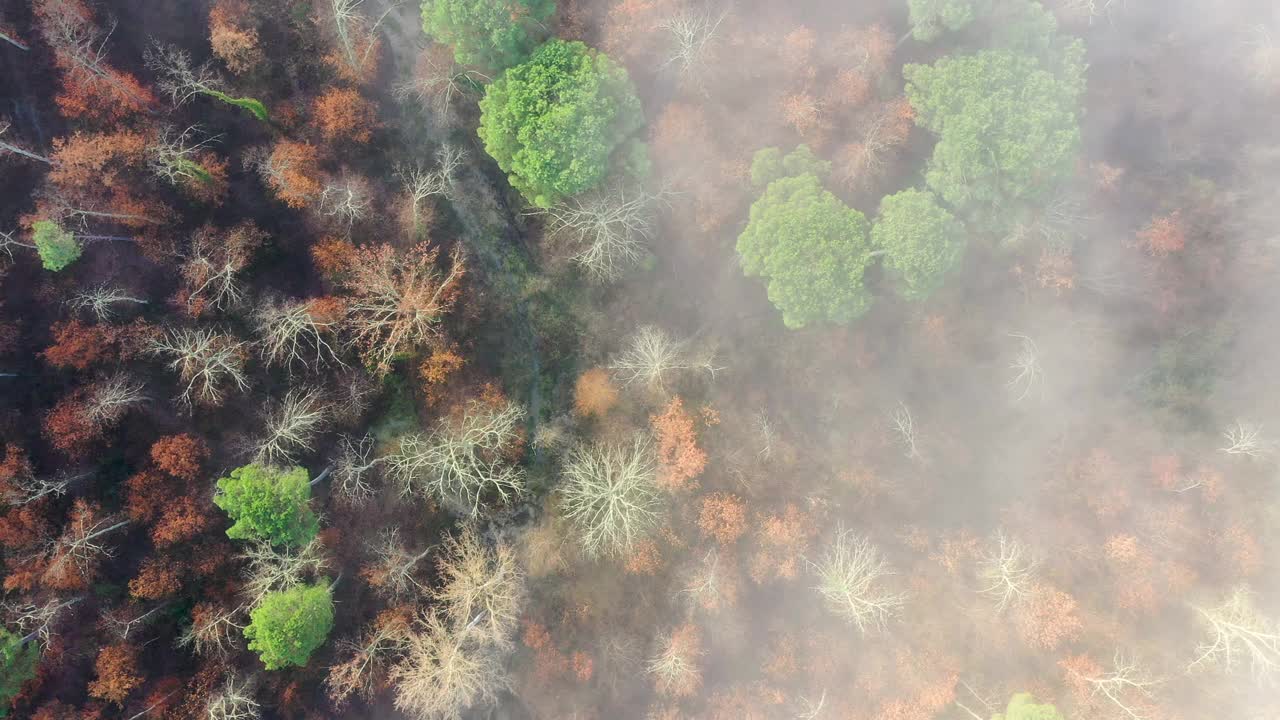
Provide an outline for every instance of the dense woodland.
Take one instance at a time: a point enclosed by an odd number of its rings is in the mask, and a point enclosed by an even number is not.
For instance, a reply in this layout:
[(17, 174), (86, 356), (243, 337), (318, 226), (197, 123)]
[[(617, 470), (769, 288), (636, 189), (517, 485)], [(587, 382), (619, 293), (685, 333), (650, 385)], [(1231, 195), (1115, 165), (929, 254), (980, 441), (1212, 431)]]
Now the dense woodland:
[(1271, 720), (1280, 716), (1280, 417), (1277, 407), (1280, 134), (1280, 12), (1261, 0), (797, 0), (111, 0), (5, 0), (0, 18), (0, 716), (40, 719), (627, 718), (722, 720)]

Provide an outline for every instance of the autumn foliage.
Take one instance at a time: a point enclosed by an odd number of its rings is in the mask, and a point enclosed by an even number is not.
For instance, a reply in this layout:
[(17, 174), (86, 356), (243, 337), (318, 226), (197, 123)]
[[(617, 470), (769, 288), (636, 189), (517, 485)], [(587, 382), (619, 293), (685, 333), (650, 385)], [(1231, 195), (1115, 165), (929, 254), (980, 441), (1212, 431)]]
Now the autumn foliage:
[(698, 524), (703, 536), (713, 539), (721, 545), (732, 545), (746, 530), (747, 517), (745, 502), (736, 495), (719, 492), (707, 495), (703, 499), (698, 518)]
[(180, 434), (161, 438), (152, 445), (150, 452), (151, 459), (159, 469), (175, 477), (188, 480), (195, 480), (200, 477), (203, 463), (208, 459), (209, 452), (202, 440), (189, 434)]
[(132, 692), (143, 684), (143, 678), (139, 672), (136, 648), (123, 642), (105, 647), (99, 651), (95, 664), (95, 679), (89, 685), (89, 694), (93, 697), (122, 706)]
[(574, 414), (583, 417), (603, 417), (618, 401), (618, 392), (607, 372), (601, 368), (593, 368), (581, 374), (575, 382), (574, 393)]
[(330, 142), (368, 142), (372, 135), (372, 131), (377, 128), (376, 108), (357, 91), (349, 88), (331, 88), (314, 100), (312, 109), (315, 120), (323, 138)]
[(684, 410), (682, 398), (676, 396), (669, 403), (663, 413), (651, 416), (650, 421), (655, 436), (660, 467), (658, 482), (670, 492), (691, 490), (696, 484), (694, 480), (706, 467), (707, 458), (705, 452), (698, 447), (693, 418)]
[(250, 22), (250, 11), (246, 0), (219, 0), (210, 8), (209, 19), (210, 44), (215, 55), (222, 60), (230, 71), (236, 74), (248, 73), (265, 61), (265, 55), (260, 45), (260, 39), (257, 31)]
[(317, 148), (312, 144), (281, 139), (274, 147), (262, 165), (263, 173), (267, 183), (275, 192), (278, 198), (290, 207), (299, 208), (305, 207), (314, 202), (322, 190), (322, 173), (319, 167)]

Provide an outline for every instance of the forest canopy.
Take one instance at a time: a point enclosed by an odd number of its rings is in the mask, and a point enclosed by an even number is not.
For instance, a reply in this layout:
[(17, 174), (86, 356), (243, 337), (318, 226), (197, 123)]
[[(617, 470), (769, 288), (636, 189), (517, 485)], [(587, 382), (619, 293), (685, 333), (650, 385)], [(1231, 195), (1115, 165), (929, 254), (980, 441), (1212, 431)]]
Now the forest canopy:
[(701, 720), (1157, 720), (1280, 718), (1280, 415), (1275, 179), (1280, 161), (1280, 18), (1256, 0), (1137, 2), (1070, 0), (701, 1), (697, 0), (18, 0), (0, 4), (0, 588), (0, 716), (36, 720), (550, 719)]

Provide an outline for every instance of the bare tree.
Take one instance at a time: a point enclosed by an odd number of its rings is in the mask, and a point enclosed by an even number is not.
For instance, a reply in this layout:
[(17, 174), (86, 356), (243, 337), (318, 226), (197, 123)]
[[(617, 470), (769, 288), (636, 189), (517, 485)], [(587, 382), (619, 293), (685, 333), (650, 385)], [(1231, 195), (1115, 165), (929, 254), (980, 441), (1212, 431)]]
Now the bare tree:
[(431, 109), (440, 123), (447, 126), (453, 119), (455, 106), (464, 98), (476, 99), (484, 85), (494, 79), (474, 69), (461, 66), (456, 63), (452, 49), (440, 44), (434, 44), (421, 51), (410, 80), (396, 85), (393, 89), (393, 95), (402, 102), (414, 100)]
[(529, 214), (547, 217), (547, 235), (569, 244), (569, 260), (579, 266), (595, 281), (604, 283), (616, 280), (644, 257), (646, 243), (653, 239), (656, 206), (665, 203), (667, 192), (650, 193), (618, 182), (606, 188), (593, 190), (574, 196), (551, 208), (534, 208)]
[(327, 217), (332, 218), (349, 231), (352, 225), (368, 217), (372, 206), (371, 190), (368, 181), (361, 177), (343, 174), (342, 176), (327, 183), (321, 192), (319, 204), (320, 212)]
[(397, 527), (390, 527), (382, 531), (377, 542), (371, 549), (376, 562), (361, 572), (369, 578), (371, 584), (380, 592), (394, 600), (418, 593), (428, 593), (428, 587), (419, 581), (418, 576), (421, 569), (420, 562), (430, 554), (435, 546), (430, 546), (420, 552), (413, 552), (406, 547)]
[(1208, 633), (1207, 639), (1197, 647), (1195, 659), (1188, 665), (1188, 671), (1206, 667), (1217, 667), (1226, 672), (1232, 672), (1247, 664), (1254, 680), (1260, 684), (1271, 684), (1280, 673), (1280, 625), (1273, 619), (1263, 615), (1256, 609), (1252, 593), (1246, 587), (1238, 587), (1221, 603), (1214, 607), (1192, 606)]
[(702, 683), (702, 671), (699, 660), (705, 654), (701, 646), (701, 638), (696, 626), (687, 623), (660, 637), (658, 641), (658, 651), (647, 666), (647, 672), (654, 677), (657, 690), (664, 695), (684, 696), (693, 694)]
[(408, 647), (408, 626), (398, 618), (391, 618), (389, 612), (381, 615), (357, 641), (343, 640), (338, 643), (338, 657), (346, 657), (344, 661), (332, 666), (325, 681), (327, 695), (334, 704), (340, 707), (346, 703), (352, 695), (358, 694), (367, 700), (373, 696), (395, 657), (403, 653)]
[(14, 231), (8, 232), (0, 232), (0, 252), (12, 261), (13, 255), (13, 248), (20, 247), (35, 250), (37, 249), (34, 244), (22, 242), (14, 238)]
[(208, 603), (198, 603), (194, 608), (192, 614), (192, 623), (180, 633), (177, 643), (179, 647), (189, 647), (198, 655), (212, 655), (224, 658), (235, 646), (236, 639), (240, 637), (245, 626), (239, 623), (238, 619), (245, 606), (232, 607)]
[(851, 623), (861, 632), (882, 629), (889, 619), (897, 615), (906, 598), (905, 594), (889, 592), (881, 587), (884, 578), (894, 573), (869, 540), (857, 535), (852, 531), (841, 528), (837, 530), (836, 541), (819, 563), (811, 564), (820, 582), (815, 588), (823, 598), (829, 610)]
[(265, 233), (248, 223), (242, 223), (223, 235), (209, 226), (203, 227), (193, 235), (189, 248), (180, 265), (180, 270), (187, 288), (187, 306), (206, 305), (218, 310), (224, 310), (242, 301), (246, 293), (240, 275), (249, 263), (255, 250), (265, 237)]
[(603, 444), (579, 445), (570, 451), (564, 465), (562, 481), (559, 491), (564, 514), (576, 530), (584, 553), (590, 557), (623, 555), (657, 526), (661, 516), (660, 494), (655, 483), (656, 461), (652, 448), (646, 437), (638, 435), (629, 447)]
[(150, 111), (148, 99), (140, 94), (137, 89), (124, 82), (118, 73), (106, 61), (108, 42), (117, 24), (113, 20), (105, 31), (93, 24), (91, 17), (84, 10), (84, 6), (70, 0), (47, 0), (40, 5), (40, 28), (47, 42), (70, 64), (73, 72), (82, 75), (86, 81), (92, 84), (105, 83), (115, 91), (129, 98), (139, 107)]
[(318, 305), (316, 300), (285, 301), (270, 299), (260, 303), (254, 311), (254, 318), (261, 354), (269, 364), (280, 364), (291, 370), (295, 364), (315, 371), (328, 362), (343, 365), (330, 341), (345, 318), (341, 312), (335, 313), (328, 304)]
[[(1091, 696), (1104, 698), (1117, 707), (1123, 715), (1131, 720), (1150, 720), (1150, 716), (1144, 713), (1140, 701), (1153, 699), (1152, 689), (1162, 681), (1152, 679), (1142, 671), (1132, 659), (1126, 659), (1117, 649), (1113, 658), (1113, 669), (1096, 675), (1085, 675), (1073, 668), (1068, 671), (1082, 683), (1091, 688)], [(1135, 701), (1135, 695), (1139, 700)]]
[(119, 372), (105, 380), (94, 384), (90, 389), (87, 395), (84, 408), (84, 414), (89, 421), (96, 424), (102, 423), (109, 424), (118, 421), (128, 409), (146, 400), (143, 384), (123, 372)]
[(350, 507), (361, 507), (374, 498), (377, 492), (374, 482), (378, 474), (378, 467), (381, 463), (381, 458), (373, 457), (374, 439), (372, 435), (367, 434), (357, 440), (345, 435), (338, 439), (338, 453), (333, 465), (331, 492), (335, 494), (339, 502)]
[(52, 164), (52, 161), (48, 158), (25, 149), (19, 146), (6, 141), (2, 137), (12, 125), (7, 121), (0, 121), (0, 152), (7, 152), (48, 164)]
[(983, 555), (979, 560), (978, 576), (984, 585), (978, 592), (994, 598), (998, 612), (1021, 604), (1030, 598), (1037, 578), (1038, 561), (1022, 543), (1010, 538), (1002, 531), (997, 531), (994, 550)]
[(165, 127), (157, 138), (147, 149), (148, 166), (155, 175), (173, 185), (180, 185), (185, 183), (206, 184), (213, 182), (213, 178), (205, 167), (196, 160), (213, 144), (219, 141), (221, 135), (208, 136), (203, 133), (198, 125), (192, 125), (180, 131), (173, 127)]
[(673, 340), (665, 331), (653, 326), (642, 326), (632, 337), (627, 349), (614, 358), (610, 367), (623, 385), (628, 386), (639, 383), (655, 390), (663, 389), (675, 373), (688, 370), (705, 370), (713, 379), (717, 372), (723, 369), (715, 365), (713, 356), (701, 357), (695, 356), (688, 351), (685, 343)]
[(363, 77), (367, 66), (374, 56), (378, 46), (376, 32), (383, 21), (400, 3), (392, 1), (389, 6), (377, 20), (371, 23), (360, 10), (365, 0), (328, 0), (330, 27), (342, 58), (350, 73), (356, 78)]
[(102, 616), (102, 626), (122, 642), (129, 640), (129, 636), (137, 629), (141, 628), (157, 619), (157, 614), (171, 604), (167, 602), (157, 604), (149, 609), (140, 611), (133, 605), (121, 606), (105, 611)]
[(120, 288), (116, 288), (103, 284), (87, 291), (83, 291), (72, 296), (68, 303), (73, 310), (90, 312), (98, 321), (105, 322), (114, 319), (116, 313), (115, 306), (122, 303), (145, 305), (148, 301), (133, 296)]
[(239, 556), (244, 562), (244, 582), (242, 589), (249, 606), (256, 606), (267, 594), (290, 589), (322, 575), (328, 567), (329, 560), (321, 540), (316, 536), (305, 545), (297, 548), (286, 546), (275, 546), (268, 542), (256, 542), (247, 546)]
[(392, 669), (391, 678), (396, 690), (395, 706), (398, 710), (421, 720), (461, 720), (465, 710), (494, 705), (498, 692), (508, 687), (508, 680), (497, 652), (473, 642), (471, 634), (464, 628), (461, 632), (451, 628), (436, 614), (424, 614), (408, 639), (408, 647), (404, 659)]
[(520, 439), (525, 411), (520, 405), (508, 400), (498, 405), (473, 400), (467, 406), (460, 419), (441, 418), (436, 430), (426, 437), (412, 435), (402, 438), (398, 451), (384, 459), (391, 474), (400, 482), (403, 494), (425, 495), (456, 505), (464, 512), (473, 515), (479, 512), (482, 501), (494, 499), (507, 503), (524, 495), (525, 481), (523, 469), (513, 462), (512, 451)]
[(699, 72), (705, 65), (709, 58), (719, 28), (728, 14), (728, 10), (723, 10), (716, 14), (708, 8), (681, 10), (673, 17), (659, 24), (659, 28), (665, 30), (671, 35), (672, 45), (670, 57), (664, 62), (663, 66), (674, 65), (681, 75), (689, 76)]
[(708, 610), (716, 610), (731, 605), (736, 597), (737, 589), (737, 578), (730, 567), (722, 566), (718, 551), (713, 547), (706, 552), (703, 558), (694, 568), (680, 594), (686, 595), (693, 607)]
[(1009, 333), (1009, 336), (1019, 339), (1019, 350), (1009, 368), (1016, 374), (1006, 384), (1017, 396), (1014, 402), (1020, 402), (1040, 386), (1043, 374), (1039, 361), (1038, 349), (1034, 341), (1028, 336), (1016, 333)]
[(90, 477), (90, 472), (71, 472), (61, 471), (52, 477), (39, 477), (27, 472), (21, 473), (3, 483), (3, 488), (0, 492), (0, 501), (10, 506), (20, 506), (32, 503), (46, 497), (61, 497), (65, 495), (69, 486), (76, 481)]
[(906, 453), (907, 459), (918, 460), (924, 459), (917, 446), (918, 436), (913, 417), (905, 403), (900, 401), (891, 415), (891, 420)]
[(444, 143), (437, 151), (437, 168), (429, 171), (422, 164), (402, 165), (395, 170), (404, 187), (410, 201), (411, 221), (415, 228), (418, 224), (421, 204), (430, 197), (439, 196), (449, 199), (455, 194), (458, 169), (466, 159), (466, 150), (451, 143)]
[(115, 549), (103, 541), (105, 536), (129, 525), (129, 519), (118, 520), (113, 516), (100, 514), (92, 507), (78, 501), (61, 535), (49, 543), (46, 549), (49, 561), (44, 573), (47, 578), (65, 577), (77, 570), (81, 578), (92, 578), (96, 568), (103, 558), (115, 557)]
[(797, 706), (794, 711), (796, 720), (818, 720), (824, 716), (824, 712), (826, 701), (826, 690), (824, 689), (819, 697), (815, 700), (801, 695), (798, 699)]
[(207, 700), (206, 709), (208, 720), (256, 720), (261, 717), (260, 705), (254, 697), (254, 689), (252, 683), (243, 681), (233, 675), (227, 678), (227, 683)]
[(525, 580), (517, 562), (514, 549), (505, 543), (499, 543), (493, 548), (484, 546), (474, 526), (469, 524), (456, 535), (445, 537), (443, 551), (436, 561), (444, 584), (432, 594), (434, 599), (443, 605), (444, 616), (457, 628), (468, 628), (478, 643), (502, 650), (509, 650), (512, 644), (511, 638), (518, 624), (525, 595)]
[(451, 308), (466, 268), (459, 246), (451, 254), (448, 270), (442, 274), (435, 266), (436, 252), (423, 246), (407, 252), (398, 251), (387, 244), (368, 250), (345, 283), (355, 296), (350, 300), (348, 322), (355, 333), (354, 344), (362, 347), (365, 360), (379, 374), (386, 374), (396, 356), (410, 347), (439, 337), (441, 317)]
[(760, 410), (754, 415), (753, 422), (760, 445), (757, 455), (760, 459), (767, 461), (772, 458), (776, 439), (776, 432), (765, 410)]
[(144, 62), (157, 76), (156, 84), (159, 90), (170, 97), (175, 106), (181, 106), (197, 95), (205, 95), (226, 98), (224, 84), (209, 62), (193, 67), (190, 54), (179, 46), (155, 43), (144, 51)]
[(282, 401), (266, 413), (264, 434), (257, 447), (253, 461), (263, 464), (278, 465), (293, 463), (298, 453), (311, 452), (313, 441), (329, 418), (329, 409), (319, 388), (289, 390)]
[(188, 404), (198, 402), (209, 405), (218, 405), (224, 398), (228, 384), (241, 392), (250, 387), (245, 375), (244, 364), (248, 354), (247, 345), (230, 336), (207, 329), (181, 329), (170, 331), (163, 337), (153, 341), (150, 349), (153, 354), (170, 357), (169, 368), (177, 372), (184, 385), (180, 398)]
[(1258, 458), (1268, 455), (1273, 451), (1271, 445), (1262, 435), (1262, 427), (1245, 421), (1237, 421), (1222, 434), (1228, 443), (1219, 450), (1230, 455), (1241, 455), (1254, 458)]
[(30, 603), (13, 604), (8, 602), (3, 603), (5, 614), (11, 617), (11, 621), (24, 633), (23, 641), (37, 640), (42, 647), (47, 648), (56, 632), (56, 627), (64, 611), (81, 601), (83, 597), (77, 597), (64, 600), (52, 598), (40, 604)]

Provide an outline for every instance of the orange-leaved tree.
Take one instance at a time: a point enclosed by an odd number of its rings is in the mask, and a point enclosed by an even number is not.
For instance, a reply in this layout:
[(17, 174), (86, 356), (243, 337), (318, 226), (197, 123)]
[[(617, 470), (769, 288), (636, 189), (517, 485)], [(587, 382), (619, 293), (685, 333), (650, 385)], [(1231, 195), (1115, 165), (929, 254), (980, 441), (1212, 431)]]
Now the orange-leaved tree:
[(663, 412), (650, 418), (657, 445), (660, 470), (657, 481), (669, 491), (691, 490), (695, 485), (694, 479), (705, 469), (707, 458), (705, 452), (698, 447), (693, 418), (684, 410), (682, 398), (677, 396), (672, 399)]

